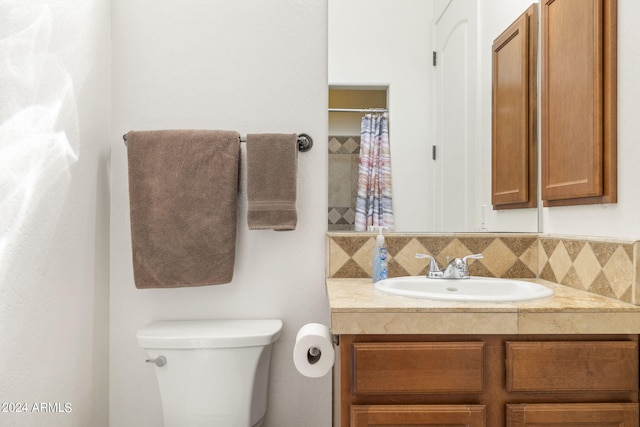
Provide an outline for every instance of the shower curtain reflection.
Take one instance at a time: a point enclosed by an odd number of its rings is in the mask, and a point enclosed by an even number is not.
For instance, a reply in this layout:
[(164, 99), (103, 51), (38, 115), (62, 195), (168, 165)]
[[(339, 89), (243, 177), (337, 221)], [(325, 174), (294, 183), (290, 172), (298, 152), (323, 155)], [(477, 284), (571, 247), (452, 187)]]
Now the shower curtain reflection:
[(361, 141), (358, 178), (358, 186), (356, 204), (355, 231), (371, 231), (381, 227), (390, 230), (394, 230), (394, 218), (392, 204), (391, 173), (390, 158), (390, 145), (388, 131), (388, 117), (386, 113), (380, 114), (372, 114), (368, 113), (362, 118), (361, 127)]

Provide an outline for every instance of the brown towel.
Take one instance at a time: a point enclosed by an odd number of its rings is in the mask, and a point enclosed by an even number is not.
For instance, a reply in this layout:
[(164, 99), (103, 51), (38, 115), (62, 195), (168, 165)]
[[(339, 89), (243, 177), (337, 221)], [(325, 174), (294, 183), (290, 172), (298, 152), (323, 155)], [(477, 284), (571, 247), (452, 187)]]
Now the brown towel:
[(231, 131), (168, 130), (164, 131), (139, 131), (127, 133), (130, 210), (134, 276), (136, 288), (165, 288), (222, 284), (232, 281), (235, 257), (237, 201), (239, 162), (239, 134)]
[(248, 224), (250, 230), (272, 229), (280, 231), (287, 230), (295, 230), (297, 223), (296, 201), (297, 179), (297, 163), (298, 147), (296, 134), (248, 134), (246, 143), (247, 157)]

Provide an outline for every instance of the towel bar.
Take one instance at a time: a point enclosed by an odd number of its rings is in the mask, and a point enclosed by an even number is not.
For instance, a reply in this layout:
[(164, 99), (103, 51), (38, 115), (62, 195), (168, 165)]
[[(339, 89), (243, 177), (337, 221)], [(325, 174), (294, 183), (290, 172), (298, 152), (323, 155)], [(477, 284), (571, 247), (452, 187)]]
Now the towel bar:
[[(302, 133), (298, 135), (298, 150), (301, 152), (305, 152), (310, 151), (313, 145), (313, 141), (311, 137), (307, 134)], [(127, 144), (127, 134), (123, 134), (123, 140), (126, 147)], [(246, 136), (240, 136), (240, 142), (246, 142)]]

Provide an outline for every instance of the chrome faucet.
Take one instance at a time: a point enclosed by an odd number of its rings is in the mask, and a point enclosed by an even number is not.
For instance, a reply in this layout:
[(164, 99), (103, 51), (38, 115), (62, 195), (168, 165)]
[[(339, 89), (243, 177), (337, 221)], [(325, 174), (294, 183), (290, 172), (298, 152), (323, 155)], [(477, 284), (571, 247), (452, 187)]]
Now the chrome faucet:
[(469, 274), (467, 264), (467, 259), (471, 258), (474, 259), (479, 259), (483, 258), (483, 254), (478, 254), (468, 255), (462, 258), (455, 258), (442, 270), (435, 258), (431, 255), (416, 253), (414, 257), (423, 259), (426, 258), (430, 260), (429, 269), (426, 276), (427, 278), (442, 279), (465, 279), (470, 277)]

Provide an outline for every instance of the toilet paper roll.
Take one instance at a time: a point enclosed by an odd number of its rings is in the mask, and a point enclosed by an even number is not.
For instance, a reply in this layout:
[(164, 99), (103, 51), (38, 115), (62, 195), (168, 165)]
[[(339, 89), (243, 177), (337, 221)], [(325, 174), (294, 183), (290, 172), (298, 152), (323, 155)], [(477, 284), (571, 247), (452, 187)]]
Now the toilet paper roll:
[(295, 366), (300, 373), (305, 376), (315, 378), (324, 376), (330, 371), (334, 364), (335, 359), (335, 355), (332, 338), (329, 328), (324, 325), (316, 323), (310, 323), (305, 325), (298, 331), (293, 351), (293, 358)]

